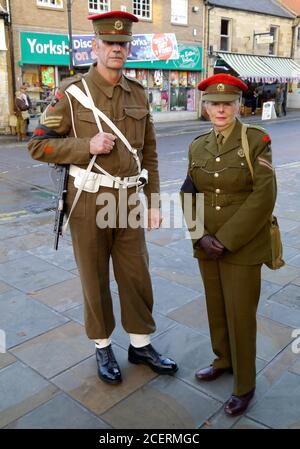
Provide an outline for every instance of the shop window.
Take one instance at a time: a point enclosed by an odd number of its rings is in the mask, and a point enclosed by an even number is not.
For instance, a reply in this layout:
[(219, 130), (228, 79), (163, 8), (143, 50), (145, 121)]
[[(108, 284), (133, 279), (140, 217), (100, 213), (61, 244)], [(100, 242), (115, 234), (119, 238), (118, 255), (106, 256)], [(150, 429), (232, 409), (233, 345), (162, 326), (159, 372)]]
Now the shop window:
[(195, 106), (196, 94), (195, 90), (196, 84), (196, 77), (195, 73), (191, 72), (181, 71), (170, 71), (170, 111), (195, 111)]
[(223, 51), (230, 51), (230, 20), (226, 19), (221, 19), (220, 47), (220, 50)]
[(277, 53), (278, 41), (279, 27), (275, 26), (271, 26), (270, 29), (270, 34), (273, 38), (273, 42), (269, 44), (269, 54), (272, 55), (276, 55)]
[(59, 9), (63, 9), (63, 0), (37, 0), (37, 6), (48, 7)]
[(152, 0), (133, 0), (133, 14), (142, 19), (148, 20), (152, 20)]
[(188, 25), (188, 0), (171, 0), (171, 23), (176, 24)]
[(169, 110), (169, 72), (161, 70), (149, 70), (149, 100), (151, 111), (156, 112), (165, 112)]
[(89, 0), (88, 3), (89, 14), (90, 13), (102, 13), (110, 11), (110, 0)]

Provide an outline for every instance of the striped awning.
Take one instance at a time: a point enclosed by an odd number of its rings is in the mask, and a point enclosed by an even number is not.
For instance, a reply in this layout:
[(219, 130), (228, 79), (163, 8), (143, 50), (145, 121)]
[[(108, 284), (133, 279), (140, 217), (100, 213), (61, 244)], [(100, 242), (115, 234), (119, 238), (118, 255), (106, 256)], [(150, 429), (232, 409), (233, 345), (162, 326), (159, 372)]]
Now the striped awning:
[(300, 79), (300, 66), (296, 62), (289, 58), (282, 58), (269, 56), (258, 56), (218, 52), (218, 55), (221, 59), (239, 74), (240, 78), (254, 82), (288, 82), (295, 81)]

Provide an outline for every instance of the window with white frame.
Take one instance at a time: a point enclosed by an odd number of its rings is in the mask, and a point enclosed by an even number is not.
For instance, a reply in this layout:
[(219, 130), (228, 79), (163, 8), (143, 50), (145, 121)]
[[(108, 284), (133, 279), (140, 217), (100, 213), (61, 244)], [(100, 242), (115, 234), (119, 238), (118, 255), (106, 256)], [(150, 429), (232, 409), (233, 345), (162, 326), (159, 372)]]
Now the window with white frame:
[(90, 13), (104, 13), (110, 11), (110, 0), (89, 0), (88, 3), (89, 14)]
[(176, 24), (188, 25), (188, 0), (171, 0), (171, 23)]
[(133, 0), (133, 14), (142, 19), (151, 20), (152, 18), (152, 0)]
[(273, 38), (273, 42), (269, 44), (269, 54), (272, 55), (277, 55), (278, 45), (279, 27), (277, 26), (270, 26), (270, 34)]
[(230, 51), (230, 45), (231, 47), (230, 38), (230, 31), (231, 21), (228, 19), (221, 19), (220, 41), (220, 50), (223, 51)]
[(63, 0), (37, 0), (37, 6), (52, 7), (50, 8), (62, 9), (63, 7)]

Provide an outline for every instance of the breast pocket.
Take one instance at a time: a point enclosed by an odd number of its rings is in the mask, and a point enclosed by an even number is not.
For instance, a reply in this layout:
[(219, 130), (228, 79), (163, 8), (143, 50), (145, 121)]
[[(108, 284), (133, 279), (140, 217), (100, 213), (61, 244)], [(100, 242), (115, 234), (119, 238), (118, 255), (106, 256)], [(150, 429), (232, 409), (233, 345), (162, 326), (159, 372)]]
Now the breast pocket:
[(145, 132), (146, 123), (146, 119), (148, 114), (148, 110), (144, 108), (131, 108), (127, 107), (125, 110), (125, 134), (127, 138), (131, 144), (134, 148), (139, 149), (143, 148)]
[(244, 160), (240, 161), (230, 161), (228, 164), (226, 172), (226, 179), (230, 180), (231, 185), (235, 187), (234, 190), (238, 190), (242, 189), (247, 185), (252, 182), (250, 172), (247, 165), (247, 162)]
[[(93, 112), (87, 109), (79, 109), (77, 113), (77, 119), (75, 125), (77, 133), (81, 137), (92, 137), (98, 133), (99, 131)], [(102, 121), (104, 120), (99, 119), (102, 126), (104, 132), (111, 132), (110, 128), (107, 128), (107, 125)], [(109, 111), (101, 110), (104, 114), (108, 116)]]

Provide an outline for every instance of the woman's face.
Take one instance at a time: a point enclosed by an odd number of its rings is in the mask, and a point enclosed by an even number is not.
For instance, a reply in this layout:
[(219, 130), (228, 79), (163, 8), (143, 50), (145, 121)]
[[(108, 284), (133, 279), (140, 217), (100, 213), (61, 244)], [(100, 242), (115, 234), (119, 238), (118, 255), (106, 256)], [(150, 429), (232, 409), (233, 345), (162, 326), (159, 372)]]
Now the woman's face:
[(208, 101), (206, 104), (206, 109), (210, 119), (213, 125), (217, 130), (221, 131), (231, 125), (235, 119), (239, 111), (240, 107), (239, 103), (237, 101), (227, 102), (215, 102)]

